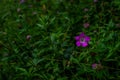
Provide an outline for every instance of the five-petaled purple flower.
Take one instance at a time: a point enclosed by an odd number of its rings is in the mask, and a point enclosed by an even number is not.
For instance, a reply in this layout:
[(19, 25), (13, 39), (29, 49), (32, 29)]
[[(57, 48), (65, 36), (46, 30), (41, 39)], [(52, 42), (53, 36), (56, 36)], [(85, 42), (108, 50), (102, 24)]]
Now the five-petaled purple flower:
[(88, 45), (89, 40), (90, 42), (90, 37), (87, 36), (82, 32), (80, 35), (76, 36), (75, 35), (76, 45), (76, 46), (80, 47), (78, 46), (87, 47)]

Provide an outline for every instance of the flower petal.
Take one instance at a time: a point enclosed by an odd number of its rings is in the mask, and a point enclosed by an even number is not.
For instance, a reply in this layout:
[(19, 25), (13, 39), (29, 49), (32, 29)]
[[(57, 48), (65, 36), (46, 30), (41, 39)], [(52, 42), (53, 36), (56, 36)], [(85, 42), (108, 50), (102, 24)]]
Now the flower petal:
[(80, 38), (81, 37), (77, 36), (76, 35), (75, 40), (79, 40)]
[(76, 47), (77, 45), (78, 47), (82, 45), (81, 44), (78, 40), (76, 43)]
[(79, 36), (82, 37), (86, 36), (85, 35), (83, 31)]
[(82, 42), (81, 45), (83, 47), (87, 47), (88, 45), (88, 43), (86, 42)]
[(86, 36), (85, 39), (85, 41), (89, 42), (90, 41), (90, 37)]

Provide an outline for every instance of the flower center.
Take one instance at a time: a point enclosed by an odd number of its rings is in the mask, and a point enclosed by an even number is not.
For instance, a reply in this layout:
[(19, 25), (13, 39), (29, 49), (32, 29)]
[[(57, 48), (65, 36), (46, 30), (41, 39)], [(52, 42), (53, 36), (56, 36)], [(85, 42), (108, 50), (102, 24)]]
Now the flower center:
[(85, 38), (80, 38), (80, 42), (85, 42)]

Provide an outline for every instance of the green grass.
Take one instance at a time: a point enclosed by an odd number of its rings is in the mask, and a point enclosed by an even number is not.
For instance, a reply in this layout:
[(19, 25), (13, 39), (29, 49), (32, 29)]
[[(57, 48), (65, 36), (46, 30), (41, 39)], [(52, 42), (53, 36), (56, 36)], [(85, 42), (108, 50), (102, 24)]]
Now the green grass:
[[(104, 0), (100, 0), (96, 3), (92, 0), (34, 0), (27, 0), (20, 5), (19, 0), (1, 0), (0, 3), (0, 80), (21, 80), (19, 79), (26, 80), (120, 80), (120, 55), (119, 57), (120, 51), (120, 12), (120, 1), (116, 0), (108, 2)], [(79, 34), (83, 32), (91, 38), (88, 47), (78, 47), (75, 45), (75, 41), (74, 37)], [(84, 28), (83, 24), (87, 22), (91, 25), (87, 28)], [(92, 67), (92, 63), (101, 64), (94, 69)], [(86, 7), (89, 11), (83, 11)], [(31, 36), (29, 39), (25, 38), (29, 35)], [(16, 10), (20, 9), (20, 11)]]

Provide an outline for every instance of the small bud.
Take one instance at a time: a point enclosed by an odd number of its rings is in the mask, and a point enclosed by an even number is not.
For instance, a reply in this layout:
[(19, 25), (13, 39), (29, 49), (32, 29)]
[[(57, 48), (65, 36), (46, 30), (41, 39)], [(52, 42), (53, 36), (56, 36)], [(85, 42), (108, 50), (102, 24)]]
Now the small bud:
[(98, 0), (94, 0), (95, 3), (99, 1)]
[(20, 2), (21, 4), (25, 2), (25, 0), (20, 0)]
[(87, 8), (85, 8), (84, 11), (86, 12), (90, 9)]
[(95, 63), (93, 64), (92, 65), (92, 69), (96, 69), (97, 68), (97, 64)]
[(87, 28), (91, 25), (89, 23), (85, 23), (83, 24), (84, 28)]
[(93, 65), (92, 63), (92, 69), (100, 70), (104, 68), (103, 67), (101, 64), (94, 63)]
[(116, 24), (116, 27), (119, 28), (120, 28), (120, 23)]
[(34, 15), (35, 15), (38, 13), (36, 12), (31, 13)]
[(31, 35), (27, 35), (26, 38), (26, 40), (30, 41), (29, 40), (31, 39)]
[(32, 5), (27, 6), (30, 8), (31, 8), (34, 6)]
[(22, 10), (19, 8), (17, 8), (17, 12), (20, 12)]

